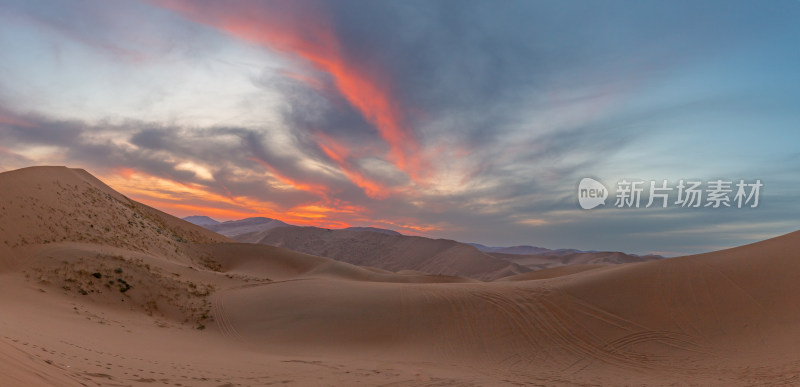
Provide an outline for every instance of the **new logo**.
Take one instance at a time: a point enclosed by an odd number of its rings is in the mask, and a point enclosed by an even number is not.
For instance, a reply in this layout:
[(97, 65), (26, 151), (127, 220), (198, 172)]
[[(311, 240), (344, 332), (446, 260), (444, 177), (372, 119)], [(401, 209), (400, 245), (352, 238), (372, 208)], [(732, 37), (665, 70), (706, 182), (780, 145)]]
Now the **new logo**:
[(583, 178), (580, 182), (578, 188), (578, 202), (582, 209), (592, 209), (600, 205), (605, 205), (605, 201), (608, 196), (608, 191), (603, 184), (591, 178)]

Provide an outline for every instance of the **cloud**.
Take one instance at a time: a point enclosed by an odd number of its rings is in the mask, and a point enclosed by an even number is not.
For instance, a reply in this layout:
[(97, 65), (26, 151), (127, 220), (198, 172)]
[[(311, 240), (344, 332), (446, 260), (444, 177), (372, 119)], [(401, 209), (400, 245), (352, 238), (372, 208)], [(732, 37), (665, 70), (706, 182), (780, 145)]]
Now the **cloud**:
[[(339, 94), (372, 125), (389, 147), (387, 158), (413, 179), (421, 181), (426, 177), (427, 163), (419, 154), (420, 146), (416, 134), (408, 125), (404, 107), (398, 104), (391, 92), (392, 80), (378, 68), (370, 68), (364, 64), (352, 61), (340, 51), (342, 43), (334, 33), (325, 15), (303, 2), (272, 3), (270, 8), (262, 3), (243, 1), (225, 5), (211, 1), (187, 1), (173, 0), (158, 3), (176, 11), (195, 21), (216, 27), (238, 38), (293, 55), (328, 75)], [(314, 80), (309, 86), (318, 87)]]
[[(702, 241), (695, 233), (672, 233), (685, 222), (707, 225), (756, 219), (760, 228), (789, 231), (783, 220), (798, 208), (732, 213), (672, 213), (673, 218), (651, 212), (577, 211), (574, 188), (581, 177), (611, 178), (634, 175), (656, 179), (691, 173), (695, 178), (717, 173), (740, 179), (768, 169), (775, 204), (795, 192), (796, 149), (787, 150), (796, 138), (797, 59), (789, 54), (796, 23), (768, 22), (793, 20), (794, 13), (782, 3), (775, 9), (745, 4), (678, 2), (652, 4), (507, 1), (500, 4), (472, 0), (380, 2), (348, 1), (170, 1), (117, 3), (80, 1), (66, 8), (38, 2), (11, 1), (13, 13), (37, 27), (16, 31), (18, 39), (47, 39), (73, 67), (71, 72), (41, 65), (36, 54), (45, 44), (26, 46), (0, 60), (0, 67), (17, 56), (26, 60), (12, 76), (0, 77), (4, 84), (0, 114), (0, 162), (3, 169), (34, 163), (59, 163), (86, 167), (130, 194), (178, 214), (201, 212), (229, 218), (260, 214), (302, 224), (376, 226), (495, 244), (531, 243), (554, 247), (679, 251), (735, 243), (722, 234), (732, 229), (715, 227), (714, 242)], [(730, 149), (767, 149), (758, 163), (740, 157)], [(84, 95), (92, 95), (91, 115), (67, 114), (85, 101)], [(135, 94), (133, 106), (121, 107), (117, 95)], [(165, 82), (192, 72), (183, 84)], [(27, 83), (40, 85), (29, 97)], [(736, 229), (736, 236), (757, 235)]]
[[(3, 109), (0, 127), (0, 142), (9, 148), (0, 149), (4, 170), (35, 164), (67, 164), (74, 167), (84, 167), (104, 178), (127, 194), (167, 210), (182, 211), (201, 208), (218, 216), (237, 217), (243, 215), (276, 217), (299, 224), (347, 226), (348, 218), (364, 221), (370, 210), (356, 204), (369, 200), (363, 191), (349, 181), (327, 171), (306, 167), (317, 148), (313, 143), (309, 153), (280, 150), (270, 145), (269, 131), (243, 128), (214, 127), (205, 129), (172, 127), (132, 120), (118, 125), (96, 125), (76, 120), (60, 121), (34, 114), (19, 114)], [(19, 153), (31, 148), (47, 148), (33, 159)]]

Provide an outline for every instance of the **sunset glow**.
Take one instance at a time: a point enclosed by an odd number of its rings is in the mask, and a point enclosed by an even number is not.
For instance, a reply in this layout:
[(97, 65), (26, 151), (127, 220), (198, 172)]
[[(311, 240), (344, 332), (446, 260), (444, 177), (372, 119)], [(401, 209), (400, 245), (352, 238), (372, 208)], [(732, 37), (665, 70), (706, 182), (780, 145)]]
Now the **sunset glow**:
[[(779, 0), (768, 7), (754, 3), (614, 2), (560, 4), (534, 1), (480, 2), (363, 1), (149, 0), (114, 1), (78, 0), (66, 4), (0, 0), (0, 172), (33, 165), (63, 165), (85, 169), (129, 197), (178, 216), (205, 215), (222, 221), (260, 216), (298, 225), (388, 228), (402, 233), (496, 245), (522, 244), (642, 253), (667, 250), (676, 254), (714, 250), (792, 231), (799, 211), (792, 196), (797, 190), (800, 82), (797, 42), (798, 2)], [(612, 195), (622, 179), (704, 180), (764, 181), (762, 204), (750, 211), (687, 211), (683, 207), (643, 211), (611, 211), (609, 203), (587, 213), (574, 197), (577, 183), (588, 177), (604, 183)]]

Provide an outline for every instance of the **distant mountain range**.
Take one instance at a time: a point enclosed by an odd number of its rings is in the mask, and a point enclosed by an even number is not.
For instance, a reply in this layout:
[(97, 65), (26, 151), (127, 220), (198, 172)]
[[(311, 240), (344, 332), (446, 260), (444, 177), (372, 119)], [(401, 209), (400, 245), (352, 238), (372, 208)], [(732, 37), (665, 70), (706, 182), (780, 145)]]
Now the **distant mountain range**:
[(506, 247), (491, 247), (474, 243), (468, 243), (476, 248), (497, 258), (502, 259), (522, 265), (532, 269), (542, 269), (552, 267), (553, 258), (557, 257), (563, 264), (613, 264), (646, 261), (664, 258), (659, 255), (640, 255), (609, 251), (585, 251), (573, 249), (549, 249), (526, 245)]
[(342, 230), (360, 231), (364, 231), (373, 232), (389, 235), (393, 235), (397, 236), (404, 235), (394, 230), (391, 230), (372, 227), (349, 227)]
[(325, 257), (352, 264), (399, 272), (408, 271), (467, 277), (482, 280), (491, 280), (541, 269), (571, 265), (587, 264), (600, 265), (646, 261), (662, 258), (658, 256), (640, 256), (618, 252), (583, 251), (572, 249), (560, 249), (554, 250), (532, 246), (492, 247), (479, 244), (404, 235), (393, 230), (370, 227), (352, 227), (334, 230), (314, 227), (302, 227), (291, 225), (275, 219), (259, 217), (225, 222), (219, 222), (204, 216), (192, 216), (183, 219), (241, 242), (263, 244), (280, 247), (308, 254)]
[(206, 216), (190, 216), (182, 219), (192, 223), (198, 225), (222, 235), (230, 237), (239, 237), (238, 240), (249, 243), (256, 243), (260, 238), (259, 234), (277, 227), (297, 227), (283, 222), (279, 220), (263, 217), (253, 217), (239, 220), (220, 222)]
[(522, 246), (500, 247), (491, 247), (476, 243), (467, 243), (481, 251), (491, 253), (521, 254), (535, 254), (552, 252), (556, 250), (554, 250), (538, 247), (524, 245)]
[(207, 216), (189, 216), (182, 219), (199, 226), (211, 226), (219, 224), (219, 222)]

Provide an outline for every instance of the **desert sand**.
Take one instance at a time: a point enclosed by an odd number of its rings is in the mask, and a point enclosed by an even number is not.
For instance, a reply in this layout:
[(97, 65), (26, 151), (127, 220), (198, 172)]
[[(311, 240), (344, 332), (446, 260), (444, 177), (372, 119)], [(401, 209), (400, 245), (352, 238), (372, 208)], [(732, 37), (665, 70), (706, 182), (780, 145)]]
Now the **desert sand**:
[(0, 385), (5, 386), (212, 386), (255, 385), (343, 386), (366, 385), (403, 386), (634, 385), (800, 385), (800, 258), (800, 232), (725, 251), (638, 263), (568, 266), (514, 275), (490, 282), (457, 277), (367, 268), (270, 246), (239, 243), (124, 197), (84, 171), (58, 167), (40, 167), (0, 173)]

